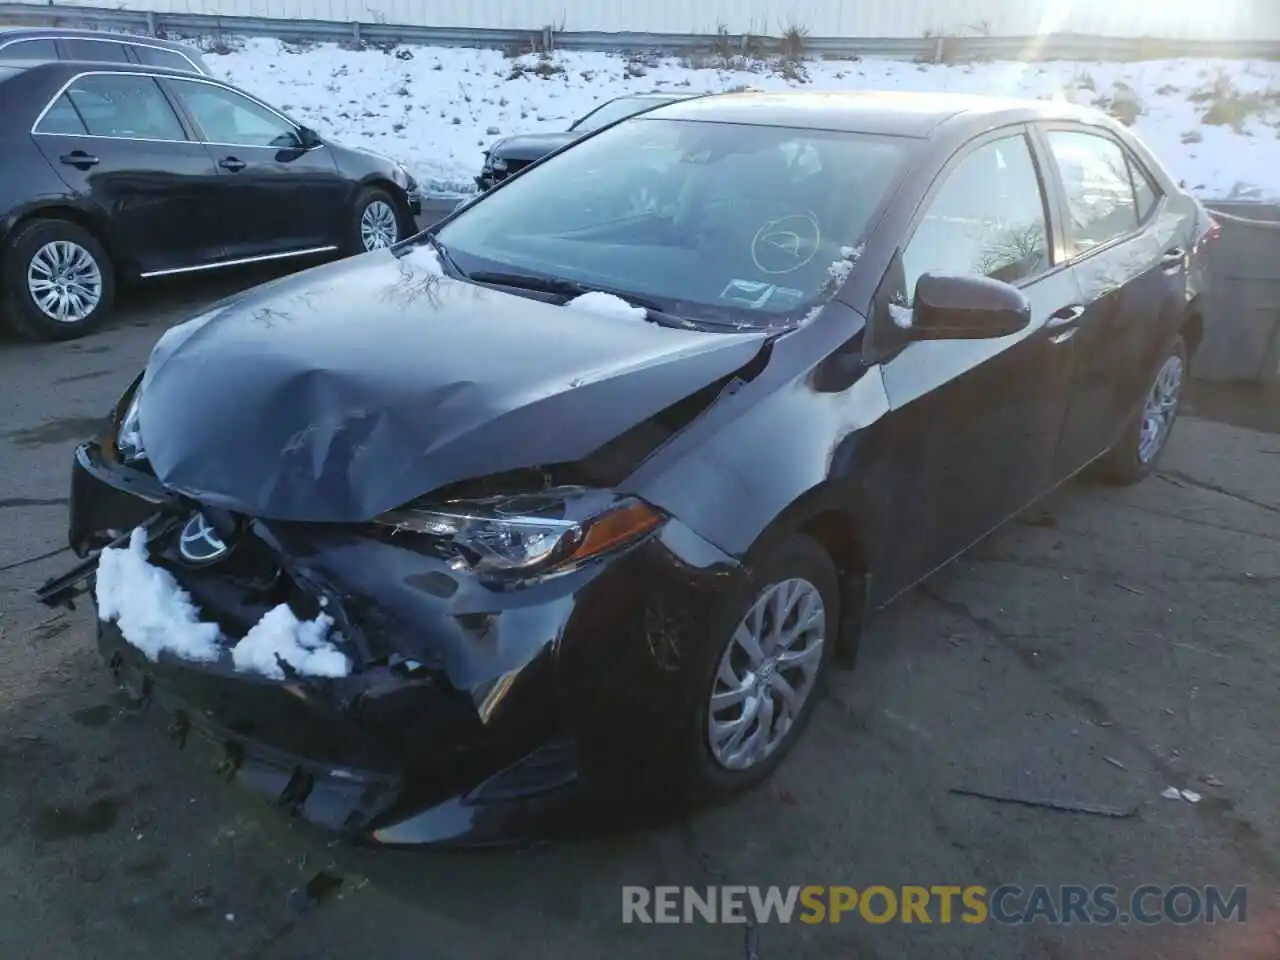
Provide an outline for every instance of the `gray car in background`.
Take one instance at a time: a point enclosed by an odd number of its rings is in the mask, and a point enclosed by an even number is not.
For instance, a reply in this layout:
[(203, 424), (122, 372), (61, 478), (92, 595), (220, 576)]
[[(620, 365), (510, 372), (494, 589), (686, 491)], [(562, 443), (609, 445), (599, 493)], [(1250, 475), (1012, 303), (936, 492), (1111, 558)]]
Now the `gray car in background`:
[(132, 64), (161, 67), (211, 76), (212, 72), (196, 49), (179, 43), (156, 38), (53, 27), (0, 28), (0, 58), (7, 61), (22, 60), (52, 61), (73, 60)]

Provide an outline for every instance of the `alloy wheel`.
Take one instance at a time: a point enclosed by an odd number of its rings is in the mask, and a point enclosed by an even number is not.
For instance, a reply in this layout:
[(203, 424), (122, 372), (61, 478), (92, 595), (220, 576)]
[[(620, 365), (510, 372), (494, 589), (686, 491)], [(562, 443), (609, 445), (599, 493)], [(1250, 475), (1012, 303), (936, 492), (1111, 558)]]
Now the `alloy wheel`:
[(1151, 462), (1166, 443), (1176, 416), (1185, 367), (1182, 358), (1175, 354), (1166, 359), (1153, 383), (1143, 410), (1138, 453), (1140, 461), (1145, 464)]
[(72, 324), (82, 322), (92, 314), (102, 300), (103, 290), (103, 275), (100, 267), (91, 253), (77, 243), (66, 240), (56, 240), (41, 246), (30, 259), (27, 272), (28, 291), (34, 303), (45, 315), (59, 323)]
[(360, 231), (362, 244), (366, 252), (386, 248), (397, 242), (399, 233), (398, 222), (395, 210), (386, 202), (381, 200), (374, 200), (365, 207), (360, 217)]
[(772, 584), (761, 591), (732, 634), (713, 679), (708, 712), (708, 743), (713, 760), (730, 771), (744, 771), (759, 765), (776, 751), (796, 722), (815, 687), (822, 662), (826, 628), (826, 612), (821, 593), (813, 583), (797, 578)]

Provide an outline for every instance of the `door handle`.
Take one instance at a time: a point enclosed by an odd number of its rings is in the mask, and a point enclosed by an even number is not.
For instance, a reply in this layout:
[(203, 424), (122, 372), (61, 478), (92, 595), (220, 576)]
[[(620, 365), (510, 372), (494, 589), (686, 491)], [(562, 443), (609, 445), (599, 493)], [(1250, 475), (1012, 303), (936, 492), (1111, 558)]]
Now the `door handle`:
[(1161, 268), (1164, 273), (1171, 275), (1181, 270), (1185, 263), (1186, 253), (1185, 249), (1177, 247), (1166, 251), (1161, 260)]
[(1059, 331), (1077, 326), (1086, 312), (1086, 308), (1081, 305), (1072, 305), (1056, 312), (1046, 321), (1045, 328), (1049, 330)]
[(1086, 312), (1086, 307), (1082, 305), (1071, 305), (1060, 310), (1051, 315), (1045, 323), (1044, 328), (1049, 334), (1050, 343), (1060, 344), (1069, 340), (1075, 333)]
[(228, 157), (219, 161), (219, 166), (223, 169), (233, 172), (238, 172), (244, 169), (247, 165), (247, 163), (234, 157)]
[(63, 155), (59, 158), (61, 163), (83, 169), (87, 169), (97, 165), (101, 162), (99, 158), (91, 155), (81, 150), (76, 150)]

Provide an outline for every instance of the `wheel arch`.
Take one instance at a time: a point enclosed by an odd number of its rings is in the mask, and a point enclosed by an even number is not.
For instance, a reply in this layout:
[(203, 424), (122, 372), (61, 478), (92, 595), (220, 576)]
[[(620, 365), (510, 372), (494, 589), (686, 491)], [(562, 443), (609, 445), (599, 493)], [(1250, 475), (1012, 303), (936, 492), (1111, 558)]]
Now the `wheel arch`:
[(857, 507), (857, 497), (844, 482), (830, 481), (806, 491), (790, 503), (767, 524), (746, 553), (748, 559), (789, 536), (802, 535), (814, 541), (828, 554), (838, 572), (841, 589), (841, 626), (837, 644), (842, 651), (851, 652), (856, 646), (868, 608), (872, 555), (869, 547), (868, 526)]
[(383, 191), (392, 199), (401, 214), (408, 217), (410, 214), (404, 188), (396, 184), (383, 173), (377, 172), (370, 174), (361, 180), (354, 195), (353, 204), (365, 190), (372, 188)]
[(75, 224), (90, 233), (104, 249), (111, 261), (108, 266), (119, 272), (121, 263), (118, 248), (104, 219), (74, 204), (64, 203), (48, 203), (24, 209), (16, 216), (3, 237), (3, 241), (6, 246), (23, 226), (35, 220), (59, 220)]

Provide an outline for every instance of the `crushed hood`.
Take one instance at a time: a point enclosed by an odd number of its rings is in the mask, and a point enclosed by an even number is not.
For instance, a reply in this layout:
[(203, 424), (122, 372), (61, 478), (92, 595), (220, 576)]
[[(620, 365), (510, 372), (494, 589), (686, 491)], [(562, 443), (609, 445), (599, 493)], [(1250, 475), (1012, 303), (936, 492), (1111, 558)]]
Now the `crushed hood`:
[(752, 361), (767, 334), (701, 333), (570, 309), (446, 278), (430, 248), (416, 247), (398, 254), (382, 251), (323, 266), (256, 289), (168, 332), (155, 347), (143, 381), (138, 420), (149, 460), (161, 483), (200, 501), (266, 519), (318, 522), (362, 522), (448, 484), (524, 468), (577, 461), (619, 434)]

